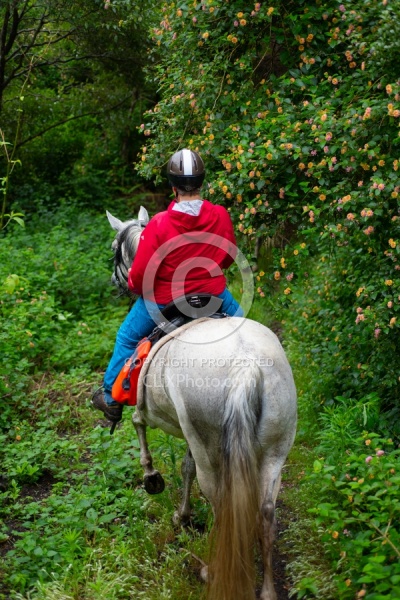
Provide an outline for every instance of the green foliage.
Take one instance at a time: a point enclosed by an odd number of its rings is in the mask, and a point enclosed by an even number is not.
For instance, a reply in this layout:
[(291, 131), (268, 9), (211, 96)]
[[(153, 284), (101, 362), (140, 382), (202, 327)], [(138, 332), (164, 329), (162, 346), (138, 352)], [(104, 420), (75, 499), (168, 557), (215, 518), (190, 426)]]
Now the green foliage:
[[(286, 573), (291, 585), (289, 592), (289, 598), (324, 598), (324, 600), (338, 600), (338, 592), (330, 560), (321, 547), (321, 530), (318, 526), (314, 517), (309, 515), (309, 508), (318, 503), (320, 496), (320, 482), (304, 475), (312, 471), (315, 455), (314, 450), (297, 440), (289, 455), (288, 461), (283, 473), (283, 483), (278, 503), (277, 518), (283, 525), (283, 530), (279, 535), (277, 543), (283, 555), (287, 558)], [(304, 413), (300, 411), (300, 420), (304, 420)]]
[(342, 457), (334, 462), (328, 459), (324, 461), (314, 461), (314, 479), (319, 481), (321, 488), (320, 502), (312, 512), (317, 516), (317, 524), (325, 528), (322, 538), (326, 551), (335, 562), (335, 566), (338, 573), (336, 577), (340, 598), (364, 597), (373, 600), (394, 600), (400, 595), (400, 538), (399, 523), (400, 505), (398, 495), (398, 488), (400, 481), (398, 470), (400, 450), (394, 449), (392, 440), (381, 439), (375, 434), (365, 434), (353, 442), (353, 446), (357, 446), (355, 450), (345, 452), (342, 445)]
[[(136, 2), (130, 1), (108, 3), (101, 0), (75, 0), (66, 4), (57, 0), (44, 3), (40, 0), (6, 0), (0, 8), (0, 29), (3, 33), (3, 45), (0, 60), (0, 109), (4, 139), (12, 142), (9, 149), (10, 160), (0, 160), (0, 180), (6, 181), (8, 202), (16, 212), (32, 213), (42, 203), (58, 206), (63, 198), (72, 197), (83, 205), (100, 208), (117, 188), (125, 193), (137, 179), (131, 163), (140, 147), (134, 130), (140, 121), (142, 112), (152, 95), (152, 85), (145, 85), (143, 72), (148, 43), (147, 30), (154, 18), (153, 3), (141, 1), (139, 10)], [(10, 185), (10, 166), (22, 162), (24, 169), (15, 169)]]
[[(176, 598), (187, 598), (199, 583), (183, 572), (185, 568), (184, 557), (191, 558), (187, 548), (199, 541), (195, 532), (182, 535), (173, 531), (169, 522), (175, 501), (166, 497), (152, 500), (147, 497), (140, 485), (139, 473), (141, 473), (137, 443), (132, 441), (132, 426), (121, 428), (113, 439), (108, 430), (97, 427), (84, 437), (80, 436), (73, 439), (54, 437), (51, 418), (35, 433), (23, 424), (18, 430), (18, 439), (7, 441), (8, 453), (4, 453), (4, 471), (10, 478), (8, 489), (1, 494), (0, 517), (4, 519), (3, 536), (6, 541), (11, 534), (15, 539), (13, 548), (7, 555), (0, 583), (9, 586), (15, 597), (42, 598), (100, 598), (109, 599), (130, 597), (147, 598), (170, 598), (173, 592)], [(47, 494), (37, 498), (34, 486), (23, 485), (37, 481), (40, 464), (48, 464), (54, 479)], [(171, 507), (166, 520), (165, 506)], [(176, 552), (175, 544), (182, 548), (182, 552)], [(169, 493), (178, 495), (174, 486)], [(21, 525), (13, 530), (16, 521)], [(154, 454), (157, 461), (158, 453), (156, 448)], [(9, 438), (16, 433), (9, 431)]]
[[(150, 499), (141, 487), (142, 468), (128, 409), (121, 428), (111, 438), (108, 428), (96, 427), (98, 415), (86, 409), (93, 388), (98, 386), (111, 352), (116, 331), (127, 310), (126, 302), (115, 302), (109, 282), (112, 232), (105, 217), (70, 207), (53, 213), (44, 211), (29, 220), (25, 231), (10, 227), (10, 234), (1, 238), (1, 321), (0, 342), (2, 349), (0, 404), (0, 458), (2, 466), (0, 481), (0, 541), (4, 550), (0, 582), (0, 597), (39, 599), (72, 598), (113, 600), (119, 598), (201, 598), (203, 586), (194, 575), (197, 565), (191, 554), (204, 555), (206, 538), (195, 531), (184, 534), (172, 528), (171, 519), (179, 501), (179, 464), (184, 450), (182, 442), (174, 443), (170, 437), (157, 431), (150, 439), (154, 459), (165, 473), (167, 491), (159, 498)], [(196, 512), (195, 523), (204, 532), (210, 521), (210, 508), (196, 489), (194, 497)]]
[[(12, 274), (11, 268), (19, 279), (12, 291), (9, 286), (7, 292), (16, 296), (23, 296), (25, 300), (34, 293), (46, 291), (46, 295), (53, 296), (58, 307), (64, 311), (71, 312), (78, 316), (87, 313), (87, 308), (93, 312), (104, 302), (110, 299), (113, 291), (110, 281), (110, 265), (112, 232), (104, 215), (96, 215), (70, 207), (50, 217), (48, 213), (37, 215), (36, 224), (42, 222), (40, 231), (33, 232), (32, 225), (23, 231), (14, 229), (12, 234), (1, 239), (2, 262), (0, 276), (3, 280)], [(86, 306), (81, 304), (84, 297)]]
[[(290, 322), (318, 383), (318, 401), (332, 401), (337, 396), (360, 398), (373, 391), (380, 396), (384, 410), (399, 411), (398, 381), (399, 363), (398, 335), (400, 296), (398, 269), (400, 234), (398, 167), (400, 101), (399, 68), (395, 61), (384, 73), (377, 65), (378, 56), (390, 56), (383, 47), (389, 35), (395, 44), (390, 24), (397, 19), (398, 8), (372, 2), (356, 2), (350, 7), (329, 0), (317, 3), (291, 2), (257, 3), (253, 6), (240, 2), (213, 1), (188, 5), (179, 2), (164, 4), (162, 23), (154, 34), (166, 57), (153, 74), (160, 86), (161, 100), (146, 116), (141, 128), (146, 140), (138, 169), (143, 176), (159, 179), (162, 165), (177, 143), (200, 150), (207, 160), (208, 197), (227, 205), (236, 224), (239, 240), (269, 236), (281, 242), (269, 274), (259, 276), (258, 294), (267, 298), (274, 289), (278, 319), (283, 308), (290, 307)], [(326, 376), (321, 382), (321, 368)]]
[[(66, 370), (84, 366), (94, 369), (104, 368), (108, 361), (116, 331), (127, 309), (122, 303), (119, 307), (112, 298), (114, 293), (110, 283), (111, 231), (104, 216), (95, 216), (89, 213), (83, 214), (70, 208), (51, 216), (47, 213), (37, 216), (37, 223), (41, 223), (41, 230), (32, 232), (32, 222), (24, 231), (17, 228), (1, 239), (0, 294), (0, 312), (1, 316), (0, 339), (2, 350), (2, 359), (0, 369), (0, 400), (1, 406), (0, 425), (6, 426), (14, 410), (20, 411), (21, 416), (31, 412), (31, 403), (27, 397), (32, 377), (49, 369)], [(105, 319), (106, 303), (115, 307), (109, 318)]]
[[(347, 410), (351, 414), (353, 410), (350, 398), (362, 399), (359, 410), (354, 413), (354, 423), (362, 421), (365, 397), (373, 392), (377, 398), (369, 418), (372, 422), (367, 426), (371, 429), (398, 433), (398, 374), (400, 367), (397, 351), (398, 338), (395, 322), (390, 323), (398, 309), (398, 299), (393, 295), (392, 286), (384, 283), (385, 272), (379, 272), (381, 264), (376, 260), (374, 276), (369, 270), (368, 253), (363, 257), (357, 256), (357, 270), (348, 267), (352, 257), (346, 258), (345, 249), (340, 249), (330, 256), (326, 254), (317, 261), (301, 255), (302, 251), (299, 245), (299, 253), (288, 257), (285, 262), (286, 270), (297, 274), (298, 278), (303, 280), (301, 285), (290, 285), (292, 290), (288, 300), (282, 302), (283, 315), (292, 347), (296, 347), (294, 367), (305, 369), (314, 382), (309, 392), (309, 401), (317, 409), (322, 404), (331, 406), (337, 403), (336, 397), (342, 396), (343, 418)], [(381, 290), (376, 291), (376, 280)]]

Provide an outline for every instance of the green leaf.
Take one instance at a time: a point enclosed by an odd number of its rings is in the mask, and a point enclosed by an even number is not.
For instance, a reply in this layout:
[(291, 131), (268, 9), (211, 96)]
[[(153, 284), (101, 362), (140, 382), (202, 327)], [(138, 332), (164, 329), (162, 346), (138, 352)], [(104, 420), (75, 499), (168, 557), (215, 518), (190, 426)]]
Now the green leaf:
[(3, 283), (3, 287), (6, 293), (11, 294), (13, 293), (16, 287), (20, 285), (20, 280), (19, 276), (15, 274), (11, 274), (5, 279)]
[(17, 222), (21, 227), (25, 228), (25, 222), (19, 217), (13, 216), (15, 217), (11, 217), (12, 219), (13, 220)]
[(313, 464), (313, 469), (315, 473), (317, 473), (321, 472), (323, 465), (319, 460), (315, 460)]

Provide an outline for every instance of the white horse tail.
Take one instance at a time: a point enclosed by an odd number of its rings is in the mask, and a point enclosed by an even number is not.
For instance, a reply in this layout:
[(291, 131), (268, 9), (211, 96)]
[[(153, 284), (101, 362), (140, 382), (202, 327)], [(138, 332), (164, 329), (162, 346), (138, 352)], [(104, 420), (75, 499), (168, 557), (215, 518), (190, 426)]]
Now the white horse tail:
[(213, 531), (212, 557), (210, 566), (208, 599), (213, 600), (254, 600), (255, 592), (254, 547), (259, 509), (259, 481), (256, 452), (257, 438), (257, 425), (262, 409), (262, 371), (255, 365), (241, 369), (236, 373), (226, 400), (222, 434), (222, 465), (215, 508), (215, 523)]

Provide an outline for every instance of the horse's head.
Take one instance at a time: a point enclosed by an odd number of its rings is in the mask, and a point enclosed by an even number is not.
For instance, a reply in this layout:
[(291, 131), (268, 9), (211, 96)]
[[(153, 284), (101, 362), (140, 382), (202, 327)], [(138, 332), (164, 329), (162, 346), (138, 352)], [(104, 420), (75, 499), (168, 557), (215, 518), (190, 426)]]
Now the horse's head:
[(142, 229), (146, 226), (149, 221), (149, 216), (146, 208), (140, 207), (138, 218), (122, 222), (106, 210), (107, 217), (111, 226), (117, 233), (112, 244), (112, 248), (114, 252), (114, 271), (112, 277), (112, 283), (117, 286), (121, 293), (130, 295), (128, 284), (128, 271), (131, 266), (132, 262), (137, 250)]

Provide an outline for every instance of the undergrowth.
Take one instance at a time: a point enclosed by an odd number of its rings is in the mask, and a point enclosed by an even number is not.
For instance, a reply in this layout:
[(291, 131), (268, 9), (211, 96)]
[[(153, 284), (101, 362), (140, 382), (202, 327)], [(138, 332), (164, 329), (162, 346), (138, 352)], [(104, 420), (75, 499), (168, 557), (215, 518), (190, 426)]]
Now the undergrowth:
[(26, 231), (16, 230), (1, 239), (0, 294), (2, 361), (0, 376), (0, 458), (2, 465), (0, 481), (0, 552), (3, 562), (0, 578), (0, 598), (33, 600), (46, 599), (106, 600), (128, 598), (165, 599), (176, 598), (200, 600), (205, 590), (198, 577), (211, 520), (209, 507), (195, 485), (193, 498), (194, 514), (192, 525), (187, 531), (172, 527), (172, 515), (179, 503), (180, 465), (184, 444), (158, 431), (148, 433), (155, 462), (166, 479), (166, 491), (159, 497), (149, 497), (143, 490), (138, 445), (130, 419), (131, 411), (126, 409), (123, 423), (111, 438), (106, 422), (90, 409), (89, 400), (94, 389), (99, 385), (113, 346), (116, 331), (128, 308), (126, 300), (117, 300), (110, 284), (112, 233), (104, 217), (62, 209), (58, 215), (44, 221), (37, 217), (35, 226), (27, 222)]
[[(158, 431), (150, 432), (151, 449), (157, 466), (166, 478), (166, 491), (158, 497), (148, 497), (143, 490), (138, 445), (126, 409), (123, 424), (111, 438), (108, 430), (88, 406), (91, 393), (101, 382), (118, 327), (128, 307), (126, 301), (114, 298), (109, 282), (110, 268), (109, 233), (100, 217), (82, 217), (78, 228), (22, 232), (2, 239), (0, 329), (2, 349), (0, 413), (0, 458), (3, 466), (0, 481), (0, 551), (5, 565), (0, 575), (0, 598), (16, 600), (68, 599), (87, 600), (130, 598), (201, 600), (206, 592), (197, 575), (207, 555), (207, 536), (212, 520), (210, 507), (195, 485), (193, 499), (193, 519), (188, 530), (172, 527), (171, 520), (180, 498), (180, 461), (184, 451), (183, 443)], [(291, 586), (290, 595), (301, 598), (393, 600), (399, 597), (398, 551), (398, 451), (395, 443), (383, 435), (380, 398), (371, 391), (358, 398), (340, 397), (326, 400), (326, 383), (306, 347), (312, 337), (305, 320), (299, 333), (298, 313), (310, 299), (295, 295), (289, 311), (285, 305), (276, 306), (273, 287), (268, 298), (257, 297), (248, 316), (271, 327), (281, 339), (293, 369), (299, 398), (299, 420), (297, 440), (284, 471), (279, 517), (286, 529), (278, 543), (286, 557)], [(45, 255), (46, 239), (59, 258), (65, 256), (66, 281)], [(94, 246), (83, 260), (87, 235)], [(232, 281), (231, 290), (240, 298), (240, 282)], [(80, 280), (89, 273), (90, 279), (87, 289)], [(94, 293), (97, 283), (101, 299)]]

